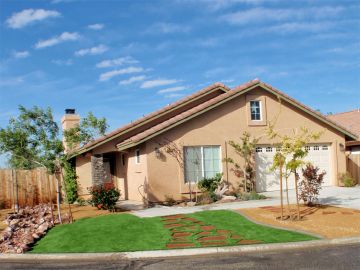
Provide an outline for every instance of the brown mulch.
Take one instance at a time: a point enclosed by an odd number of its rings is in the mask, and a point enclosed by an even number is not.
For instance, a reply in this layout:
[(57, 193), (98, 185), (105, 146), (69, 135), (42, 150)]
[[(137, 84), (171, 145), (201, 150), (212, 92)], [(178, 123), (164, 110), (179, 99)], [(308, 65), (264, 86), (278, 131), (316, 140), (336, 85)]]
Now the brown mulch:
[[(238, 210), (239, 212), (244, 214), (255, 221), (265, 224), (308, 232), (327, 238), (353, 237), (360, 236), (360, 210), (351, 209), (329, 206), (320, 205), (311, 207), (304, 206), (300, 206), (301, 220), (293, 220), (289, 218), (285, 220), (279, 219), (281, 211), (280, 206), (268, 207), (264, 207)], [(294, 216), (296, 215), (296, 206), (291, 204), (291, 209)], [(289, 216), (285, 205), (284, 214)]]

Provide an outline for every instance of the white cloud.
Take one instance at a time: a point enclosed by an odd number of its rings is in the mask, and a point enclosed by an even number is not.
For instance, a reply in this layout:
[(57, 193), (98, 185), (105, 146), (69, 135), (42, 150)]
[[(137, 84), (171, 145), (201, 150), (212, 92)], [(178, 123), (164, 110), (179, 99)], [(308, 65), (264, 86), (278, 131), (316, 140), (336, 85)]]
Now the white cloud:
[(125, 56), (127, 57), (123, 57), (114, 59), (110, 59), (102, 61), (96, 64), (96, 67), (101, 68), (105, 68), (109, 67), (120, 66), (126, 64), (134, 64), (139, 62), (139, 61), (129, 56)]
[(172, 87), (160, 90), (161, 91), (158, 91), (159, 94), (170, 93), (184, 90), (187, 88), (184, 86), (175, 86), (177, 87)]
[(139, 67), (129, 67), (127, 68), (121, 69), (109, 71), (109, 72), (102, 73), (99, 78), (100, 81), (106, 81), (115, 76), (126, 74), (138, 73), (144, 71), (143, 68)]
[(30, 54), (28, 51), (16, 51), (13, 53), (14, 57), (19, 59), (20, 58), (26, 58), (31, 55)]
[(140, 87), (143, 88), (153, 88), (153, 87), (169, 85), (174, 84), (178, 82), (179, 82), (179, 80), (171, 79), (157, 79), (155, 80), (149, 80), (142, 83)]
[(72, 59), (67, 59), (63, 60), (60, 59), (56, 60), (52, 60), (51, 62), (54, 64), (61, 66), (69, 66), (73, 64)]
[(285, 33), (300, 32), (316, 32), (321, 31), (329, 28), (334, 24), (330, 22), (317, 22), (313, 23), (305, 22), (292, 22), (290, 23), (285, 23), (273, 26), (266, 28), (266, 31), (279, 33), (281, 34)]
[(96, 23), (98, 24), (94, 24), (88, 25), (88, 28), (92, 30), (100, 30), (104, 28), (104, 24), (102, 24)]
[(191, 30), (190, 26), (182, 25), (171, 23), (157, 23), (153, 25), (149, 27), (150, 28), (146, 31), (149, 33), (162, 33), (166, 34), (175, 33), (183, 33), (188, 32)]
[(128, 85), (133, 83), (138, 82), (145, 80), (146, 76), (142, 75), (140, 76), (135, 76), (128, 78), (130, 79), (123, 80), (118, 83), (121, 85)]
[(343, 12), (343, 7), (323, 7), (304, 8), (292, 9), (276, 9), (259, 7), (237, 12), (226, 14), (219, 18), (231, 24), (242, 25), (253, 23), (263, 22), (268, 21), (281, 21), (289, 19), (295, 20), (293, 19), (313, 18), (320, 19), (338, 15), (342, 10)]
[(33, 22), (45, 20), (45, 19), (50, 18), (60, 17), (62, 15), (58, 12), (53, 10), (36, 9), (26, 9), (17, 13), (13, 13), (6, 21), (7, 25), (11, 28), (16, 29), (22, 28), (29, 24)]
[(77, 33), (75, 32), (69, 33), (71, 32), (63, 32), (61, 35), (53, 37), (49, 39), (45, 40), (41, 40), (36, 43), (35, 46), (36, 49), (40, 49), (53, 46), (66, 41), (74, 41), (79, 39), (80, 37), (81, 36)]
[(76, 57), (77, 56), (94, 55), (102, 54), (108, 50), (109, 48), (106, 46), (102, 44), (99, 45), (91, 48), (89, 48), (81, 49), (75, 52)]
[(24, 82), (24, 78), (20, 76), (19, 77), (15, 77), (3, 78), (0, 79), (0, 86), (10, 86), (17, 85), (23, 82)]
[(167, 95), (165, 95), (165, 98), (181, 98), (179, 97), (185, 96), (183, 94), (173, 93)]

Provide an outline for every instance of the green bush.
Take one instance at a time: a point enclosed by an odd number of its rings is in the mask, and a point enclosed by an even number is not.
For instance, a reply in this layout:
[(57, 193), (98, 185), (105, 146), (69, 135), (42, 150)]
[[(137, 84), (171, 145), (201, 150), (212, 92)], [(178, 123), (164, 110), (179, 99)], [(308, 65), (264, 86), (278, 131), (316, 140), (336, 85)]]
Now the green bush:
[(98, 209), (102, 209), (106, 210), (113, 211), (115, 210), (115, 206), (120, 196), (120, 191), (116, 188), (115, 187), (113, 183), (104, 183), (106, 184), (94, 186), (88, 189), (92, 197), (89, 201), (89, 203), (93, 206), (97, 207)]
[(87, 203), (87, 201), (80, 197), (79, 196), (76, 200), (76, 202), (77, 202), (79, 206), (85, 206)]
[(352, 187), (356, 185), (355, 181), (349, 173), (347, 172), (348, 173), (344, 173), (340, 174), (339, 179), (340, 177), (340, 182), (344, 184), (345, 187)]
[(64, 187), (66, 195), (66, 199), (68, 203), (73, 203), (77, 200), (78, 196), (77, 189), (78, 189), (77, 180), (76, 170), (74, 166), (69, 162), (65, 161), (63, 165), (64, 171), (64, 181), (66, 185), (66, 188)]
[(176, 204), (176, 200), (174, 199), (172, 195), (165, 195), (165, 205), (170, 206), (172, 206)]
[(238, 199), (245, 201), (250, 200), (260, 200), (268, 198), (265, 195), (259, 194), (253, 191), (249, 193), (241, 193), (237, 194)]
[(222, 173), (218, 173), (212, 178), (205, 178), (199, 181), (197, 185), (198, 185), (198, 188), (204, 192), (208, 192), (211, 198), (215, 201), (217, 200), (215, 193), (215, 192), (219, 185), (221, 181), (222, 177)]

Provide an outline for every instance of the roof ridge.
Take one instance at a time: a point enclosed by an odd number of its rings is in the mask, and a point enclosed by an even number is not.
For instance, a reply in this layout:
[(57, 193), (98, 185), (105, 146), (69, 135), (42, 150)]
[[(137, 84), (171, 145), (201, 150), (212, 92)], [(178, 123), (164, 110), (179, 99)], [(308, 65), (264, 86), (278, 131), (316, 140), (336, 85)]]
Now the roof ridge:
[(348, 111), (336, 113), (327, 115), (327, 117), (335, 116), (348, 113), (357, 112), (355, 111), (360, 112), (360, 108), (356, 108), (358, 109), (355, 109)]

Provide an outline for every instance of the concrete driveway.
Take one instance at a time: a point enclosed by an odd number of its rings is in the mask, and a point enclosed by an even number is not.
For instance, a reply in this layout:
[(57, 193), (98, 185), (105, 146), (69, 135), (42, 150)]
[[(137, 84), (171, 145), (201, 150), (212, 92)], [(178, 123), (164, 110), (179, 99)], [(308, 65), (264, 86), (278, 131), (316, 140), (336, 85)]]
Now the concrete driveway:
[[(254, 208), (258, 207), (280, 205), (280, 196), (279, 191), (273, 191), (261, 193), (268, 197), (268, 199), (263, 200), (222, 203), (209, 205), (189, 207), (173, 207), (159, 206), (143, 210), (133, 211), (134, 214), (140, 217), (151, 217), (178, 214), (185, 214), (208, 210), (223, 210), (227, 209), (229, 210), (249, 208)], [(360, 186), (351, 188), (335, 187), (323, 187), (320, 193), (320, 203), (325, 204), (348, 208), (359, 209), (360, 211)], [(289, 190), (289, 195), (291, 203), (295, 203), (296, 201), (295, 190)]]

